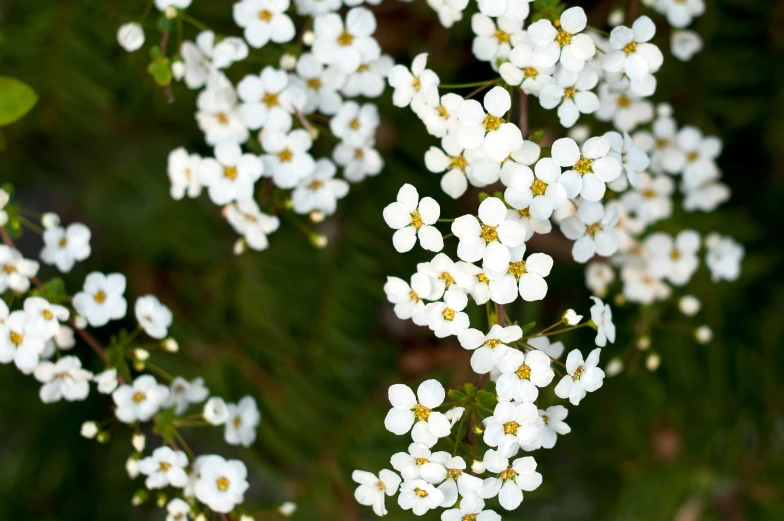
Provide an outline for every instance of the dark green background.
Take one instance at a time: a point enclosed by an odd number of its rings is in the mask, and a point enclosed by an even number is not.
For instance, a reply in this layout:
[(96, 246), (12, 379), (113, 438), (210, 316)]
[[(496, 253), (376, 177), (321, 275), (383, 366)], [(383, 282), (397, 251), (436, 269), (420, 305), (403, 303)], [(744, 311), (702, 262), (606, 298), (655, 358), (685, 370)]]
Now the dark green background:
[[(173, 309), (182, 353), (159, 358), (160, 366), (189, 378), (203, 374), (214, 393), (235, 400), (247, 392), (255, 396), (264, 415), (257, 442), (248, 452), (225, 446), (219, 429), (187, 433), (196, 450), (243, 458), (252, 470), (248, 504), (264, 508), (290, 498), (301, 504), (295, 519), (355, 520), (373, 518), (372, 512), (355, 504), (350, 473), (355, 468), (377, 471), (408, 442), (383, 430), (387, 385), (401, 380), (413, 385), (431, 376), (456, 385), (469, 380), (468, 355), (452, 340), (437, 342), (429, 332), (398, 321), (385, 303), (382, 287), (387, 274), (407, 277), (426, 256), (421, 250), (404, 256), (396, 254), (380, 212), (405, 181), (440, 200), (444, 217), (474, 209), (474, 197), (463, 198), (460, 209), (438, 190), (438, 177), (424, 170), (422, 155), (431, 142), (410, 112), (391, 109), (388, 92), (381, 101), (384, 124), (379, 139), (387, 164), (381, 175), (353, 188), (334, 219), (322, 226), (332, 243), (325, 251), (314, 251), (299, 230), (286, 220), (266, 253), (232, 256), (234, 234), (208, 199), (171, 201), (165, 169), (167, 152), (180, 145), (207, 154), (193, 118), (195, 94), (175, 85), (176, 104), (170, 106), (146, 72), (145, 50), (128, 56), (115, 43), (116, 26), (144, 11), (145, 1), (13, 0), (0, 3), (0, 73), (28, 81), (42, 97), (38, 105), (22, 122), (5, 129), (8, 149), (0, 156), (0, 181), (13, 181), (26, 208), (58, 211), (66, 222), (83, 221), (93, 229), (93, 256), (66, 279), (73, 292), (89, 270), (120, 270), (128, 276), (131, 295), (153, 292)], [(784, 321), (784, 286), (780, 274), (782, 183), (782, 41), (784, 13), (770, 0), (718, 0), (695, 25), (706, 41), (706, 49), (687, 65), (668, 58), (660, 74), (658, 100), (671, 99), (679, 122), (695, 124), (725, 140), (720, 165), (734, 196), (716, 215), (677, 215), (678, 226), (733, 235), (748, 248), (742, 279), (714, 287), (703, 267), (691, 286), (705, 306), (697, 320), (669, 314), (691, 326), (707, 321), (715, 330), (715, 341), (704, 347), (672, 332), (655, 330), (652, 348), (662, 355), (662, 367), (651, 375), (636, 357), (635, 375), (616, 376), (569, 413), (573, 433), (559, 440), (555, 450), (536, 453), (545, 484), (527, 496), (524, 505), (505, 520), (730, 521), (784, 519)], [(85, 403), (44, 405), (37, 399), (38, 383), (9, 366), (1, 366), (0, 379), (0, 520), (164, 519), (153, 506), (130, 507), (131, 494), (142, 483), (128, 481), (122, 465), (130, 450), (129, 435), (119, 432), (107, 447), (78, 436), (81, 421), (110, 415), (106, 398), (95, 394)], [(418, 51), (430, 50), (432, 67), (452, 82), (489, 78), (490, 70), (470, 57), (468, 20), (449, 33), (440, 28), (429, 8), (389, 1), (379, 8), (381, 46), (406, 64)], [(570, 306), (586, 312), (589, 305), (580, 267), (558, 256), (546, 304), (512, 307), (515, 319), (548, 321)], [(220, 32), (239, 33), (230, 19), (230, 2), (196, 0), (191, 12)], [(616, 309), (619, 340), (603, 352), (605, 359), (622, 352), (630, 339), (636, 309)], [(584, 2), (594, 25), (600, 25), (613, 2)], [(566, 339), (568, 348), (591, 349), (593, 336), (581, 331)], [(552, 127), (552, 116), (532, 107), (531, 128)], [(39, 238), (29, 233), (19, 244), (30, 257), (38, 254)], [(701, 517), (674, 517), (685, 503), (700, 507)], [(261, 64), (236, 65), (230, 72), (234, 80)], [(391, 502), (389, 520), (414, 519)], [(157, 38), (153, 20), (147, 20), (148, 41)], [(111, 329), (96, 332), (105, 341)]]

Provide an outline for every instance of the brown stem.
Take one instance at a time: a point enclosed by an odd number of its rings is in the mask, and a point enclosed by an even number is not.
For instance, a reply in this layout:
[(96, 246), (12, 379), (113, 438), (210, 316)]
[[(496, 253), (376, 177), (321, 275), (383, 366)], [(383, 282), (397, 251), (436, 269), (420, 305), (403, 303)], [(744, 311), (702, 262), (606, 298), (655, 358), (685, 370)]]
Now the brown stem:
[(525, 139), (529, 136), (528, 123), (528, 111), (527, 96), (525, 92), (521, 89), (520, 96), (519, 127), (521, 131), (523, 138)]
[(627, 11), (626, 22), (626, 26), (630, 27), (636, 19), (638, 15), (639, 9), (639, 0), (629, 0)]

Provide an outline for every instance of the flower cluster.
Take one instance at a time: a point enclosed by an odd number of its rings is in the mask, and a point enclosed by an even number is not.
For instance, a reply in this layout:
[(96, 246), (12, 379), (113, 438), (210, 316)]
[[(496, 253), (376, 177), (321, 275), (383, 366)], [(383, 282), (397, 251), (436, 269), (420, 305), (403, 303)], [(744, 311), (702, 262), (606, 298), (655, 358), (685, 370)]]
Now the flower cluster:
[[(337, 202), (348, 194), (350, 184), (379, 174), (384, 164), (374, 145), (379, 119), (377, 106), (368, 100), (382, 95), (393, 61), (382, 53), (373, 35), (377, 22), (371, 10), (355, 6), (344, 15), (339, 14), (342, 2), (283, 1), (241, 0), (232, 5), (234, 20), (244, 36), (218, 36), (183, 10), (190, 2), (177, 2), (163, 9), (164, 42), (175, 24), (190, 23), (201, 29), (194, 41), (184, 41), (171, 59), (163, 72), (170, 93), (172, 81), (182, 81), (188, 89), (199, 90), (195, 118), (211, 151), (205, 154), (191, 153), (181, 146), (169, 154), (168, 171), (173, 199), (194, 198), (206, 191), (211, 201), (223, 208), (222, 214), (241, 238), (234, 247), (237, 254), (247, 248), (264, 251), (269, 245), (269, 236), (279, 229), (281, 216), (287, 217), (307, 233), (309, 239), (317, 248), (326, 245), (326, 237), (298, 221), (297, 215), (305, 215), (315, 224), (336, 212)], [(269, 62), (257, 73), (231, 80), (227, 72), (231, 65), (246, 60)], [(123, 26), (118, 34), (119, 43), (130, 52), (140, 47), (139, 38), (128, 36), (129, 26)], [(294, 45), (297, 29), (292, 19), (293, 11), (307, 19), (300, 32), (301, 46)], [(164, 43), (150, 52), (166, 56)]]

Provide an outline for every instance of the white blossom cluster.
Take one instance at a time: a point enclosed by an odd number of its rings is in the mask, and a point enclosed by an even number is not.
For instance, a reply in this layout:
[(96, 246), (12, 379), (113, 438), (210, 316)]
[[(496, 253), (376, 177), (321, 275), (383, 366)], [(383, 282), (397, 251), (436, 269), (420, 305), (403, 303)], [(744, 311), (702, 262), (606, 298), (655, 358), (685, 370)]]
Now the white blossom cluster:
[[(92, 272), (87, 275), (81, 290), (69, 297), (59, 279), (39, 281), (39, 262), (25, 257), (15, 247), (5, 227), (9, 220), (8, 211), (19, 212), (18, 206), (9, 211), (9, 193), (0, 188), (0, 201), (5, 217), (0, 229), (3, 241), (0, 250), (0, 364), (13, 364), (24, 374), (30, 374), (41, 383), (40, 396), (43, 403), (85, 401), (93, 385), (99, 394), (110, 395), (114, 406), (114, 418), (84, 422), (81, 431), (82, 436), (108, 442), (113, 424), (127, 424), (134, 430), (133, 443), (134, 450), (126, 465), (130, 478), (145, 475), (145, 489), (167, 491), (169, 519), (182, 519), (175, 514), (231, 513), (241, 504), (248, 486), (246, 465), (238, 460), (227, 460), (218, 455), (193, 456), (180, 435), (144, 456), (145, 436), (142, 432), (145, 424), (157, 424), (158, 434), (163, 424), (173, 428), (200, 425), (223, 426), (225, 443), (247, 447), (254, 442), (261, 417), (254, 398), (247, 395), (234, 405), (218, 397), (212, 397), (202, 378), (169, 377), (150, 363), (151, 351), (176, 352), (179, 345), (168, 335), (174, 314), (152, 294), (136, 298), (133, 312), (137, 327), (130, 335), (123, 329), (110, 346), (102, 347), (87, 329), (105, 327), (109, 322), (125, 319), (128, 311), (125, 276), (119, 273)], [(44, 247), (40, 254), (41, 261), (55, 266), (62, 272), (70, 272), (76, 263), (89, 258), (91, 232), (84, 224), (75, 223), (63, 228), (57, 215), (49, 213), (42, 217)], [(96, 374), (85, 368), (77, 351), (77, 335), (100, 356), (104, 369)], [(196, 414), (184, 416), (193, 405), (201, 408)], [(144, 494), (137, 493), (133, 501), (140, 500)], [(152, 341), (140, 341), (143, 333)]]
[[(315, 224), (336, 212), (338, 200), (347, 195), (350, 184), (380, 173), (384, 163), (374, 144), (379, 121), (378, 106), (369, 101), (382, 95), (393, 60), (382, 53), (374, 37), (376, 18), (370, 10), (347, 1), (351, 9), (341, 16), (342, 2), (303, 0), (274, 2), (263, 0), (240, 0), (233, 5), (233, 19), (243, 31), (243, 37), (219, 37), (211, 30), (202, 30), (193, 41), (183, 42), (172, 68), (175, 80), (181, 80), (190, 89), (200, 90), (195, 118), (212, 152), (204, 157), (180, 147), (169, 153), (168, 166), (172, 198), (197, 197), (205, 189), (212, 202), (223, 207), (223, 216), (242, 238), (234, 248), (239, 254), (245, 247), (262, 251), (269, 247), (269, 236), (280, 227), (279, 215), (289, 212), (308, 216)], [(277, 64), (264, 66), (258, 74), (249, 74), (234, 83), (226, 74), (231, 65), (253, 57), (253, 50), (263, 48), (280, 56)], [(292, 13), (310, 18), (301, 31), (301, 54), (283, 53), (279, 44), (291, 44), (297, 35)], [(327, 237), (312, 231), (307, 234), (314, 245), (324, 247)], [(122, 35), (117, 37), (128, 51), (136, 46), (126, 44)], [(316, 150), (328, 150), (326, 158), (315, 156)], [(180, 10), (173, 11), (172, 18), (185, 16)], [(191, 2), (180, 2), (179, 10)]]

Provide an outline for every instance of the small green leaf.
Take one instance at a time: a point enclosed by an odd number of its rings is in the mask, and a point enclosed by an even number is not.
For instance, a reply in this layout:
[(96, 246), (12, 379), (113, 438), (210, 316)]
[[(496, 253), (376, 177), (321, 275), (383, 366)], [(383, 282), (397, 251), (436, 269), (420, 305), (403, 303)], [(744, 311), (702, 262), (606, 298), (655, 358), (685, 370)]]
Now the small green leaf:
[(493, 410), (497, 403), (497, 399), (495, 394), (488, 391), (482, 390), (478, 390), (476, 397), (476, 401), (478, 405), (486, 409)]
[(15, 122), (29, 112), (38, 101), (38, 96), (32, 88), (23, 82), (14, 78), (0, 76), (0, 126), (4, 126)]
[(522, 327), (523, 336), (524, 336), (532, 332), (536, 325), (536, 321), (534, 321), (527, 324)]
[(470, 397), (474, 397), (476, 393), (476, 389), (473, 383), (467, 383), (463, 385), (462, 390), (464, 394)]
[(31, 293), (44, 299), (51, 303), (58, 303), (68, 299), (68, 297), (63, 280), (59, 277), (55, 277), (46, 282), (43, 286), (32, 291)]
[(461, 403), (463, 403), (467, 398), (466, 394), (458, 390), (449, 390), (448, 393), (448, 397), (456, 402)]
[(532, 134), (531, 134), (528, 139), (533, 142), (537, 144), (540, 144), (543, 138), (544, 134), (544, 130), (539, 129)]
[(484, 192), (480, 192), (478, 196), (479, 201), (480, 203), (489, 197), (489, 194), (488, 194)]

